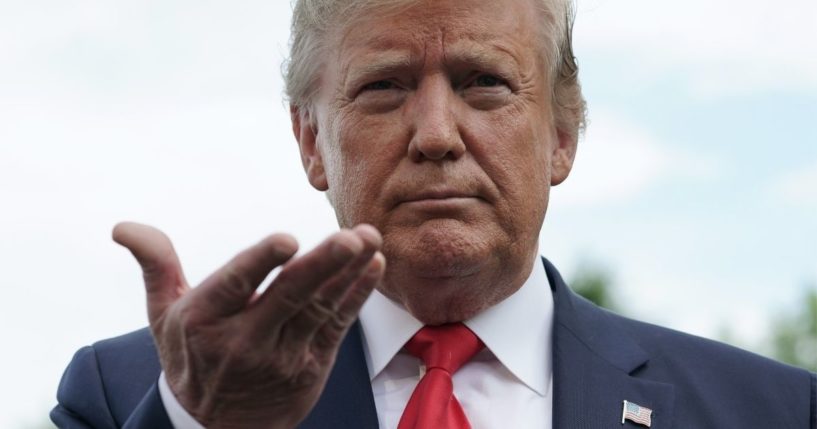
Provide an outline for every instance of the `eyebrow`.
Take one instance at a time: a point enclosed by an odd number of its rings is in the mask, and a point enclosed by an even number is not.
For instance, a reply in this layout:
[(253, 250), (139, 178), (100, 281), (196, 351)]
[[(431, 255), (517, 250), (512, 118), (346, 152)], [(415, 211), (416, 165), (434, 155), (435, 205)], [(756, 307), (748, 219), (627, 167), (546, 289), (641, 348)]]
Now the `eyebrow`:
[(376, 76), (387, 76), (419, 66), (409, 51), (399, 51), (394, 51), (378, 52), (374, 54), (369, 54), (360, 59), (356, 60), (348, 65), (344, 84), (352, 83), (357, 84), (360, 80)]
[(380, 53), (373, 56), (374, 58), (370, 60), (365, 60), (364, 64), (353, 68), (356, 75), (367, 75), (388, 73), (396, 70), (409, 68), (415, 65), (410, 55), (403, 53), (396, 54), (385, 53), (387, 54)]
[(511, 50), (499, 44), (487, 42), (480, 43), (465, 42), (454, 44), (446, 51), (444, 61), (446, 68), (451, 70), (475, 68), (486, 72), (493, 73), (506, 80), (519, 80), (524, 72), (525, 65), (513, 54)]
[[(444, 62), (446, 68), (458, 68), (464, 66), (474, 66), (481, 69), (489, 70), (499, 73), (504, 78), (510, 78), (517, 74), (519, 69), (522, 65), (509, 49), (494, 43), (465, 43), (456, 43), (446, 50)], [(402, 73), (408, 70), (422, 67), (421, 60), (409, 49), (396, 49), (392, 48), (368, 53), (361, 58), (349, 63), (344, 81), (344, 86), (348, 84), (359, 84), (361, 80), (376, 77), (385, 77)]]
[(489, 48), (482, 46), (469, 47), (455, 47), (445, 53), (445, 63), (452, 65), (466, 64), (479, 66), (483, 68), (495, 68), (497, 64), (502, 64), (511, 61), (515, 67), (519, 65), (517, 59), (506, 51), (493, 46)]

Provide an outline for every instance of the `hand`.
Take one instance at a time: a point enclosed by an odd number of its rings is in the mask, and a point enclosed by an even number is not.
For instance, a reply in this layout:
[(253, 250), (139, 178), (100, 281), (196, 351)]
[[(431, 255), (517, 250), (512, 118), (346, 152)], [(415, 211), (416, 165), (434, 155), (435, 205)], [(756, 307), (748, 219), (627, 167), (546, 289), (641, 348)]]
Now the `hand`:
[[(333, 365), (340, 342), (357, 316), (359, 309), (383, 275), (386, 260), (379, 251), (382, 240), (376, 228), (364, 225), (335, 233), (308, 254), (292, 259), (297, 250), (297, 242), (287, 234), (272, 235), (240, 253), (196, 288), (190, 288), (185, 280), (178, 258), (168, 237), (153, 227), (132, 223), (121, 223), (114, 228), (113, 239), (130, 250), (142, 267), (145, 284), (150, 325), (168, 383), (181, 405), (197, 420), (208, 428), (290, 428), (298, 424), (309, 412), (317, 401)], [(267, 289), (259, 295), (255, 290), (273, 268), (283, 264), (283, 268)]]

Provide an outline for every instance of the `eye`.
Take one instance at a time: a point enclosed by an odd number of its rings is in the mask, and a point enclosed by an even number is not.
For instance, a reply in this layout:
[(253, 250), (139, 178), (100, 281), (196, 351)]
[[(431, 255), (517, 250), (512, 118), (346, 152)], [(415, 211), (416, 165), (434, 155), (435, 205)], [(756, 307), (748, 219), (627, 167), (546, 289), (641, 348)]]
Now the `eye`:
[(487, 74), (481, 74), (474, 80), (472, 85), (478, 87), (493, 87), (506, 84), (505, 81), (495, 76)]
[(406, 95), (405, 87), (400, 82), (393, 79), (380, 79), (382, 80), (371, 81), (362, 86), (352, 98), (358, 108), (362, 109), (370, 113), (383, 113), (391, 111), (400, 106)]
[(490, 110), (502, 107), (510, 102), (513, 91), (509, 82), (502, 78), (492, 74), (483, 73), (473, 75), (460, 90), (461, 97), (470, 105), (476, 109), (485, 110)]
[(395, 84), (389, 81), (385, 80), (381, 80), (379, 81), (372, 82), (363, 86), (362, 91), (369, 91), (367, 90), (375, 91), (379, 91), (392, 89), (397, 88)]

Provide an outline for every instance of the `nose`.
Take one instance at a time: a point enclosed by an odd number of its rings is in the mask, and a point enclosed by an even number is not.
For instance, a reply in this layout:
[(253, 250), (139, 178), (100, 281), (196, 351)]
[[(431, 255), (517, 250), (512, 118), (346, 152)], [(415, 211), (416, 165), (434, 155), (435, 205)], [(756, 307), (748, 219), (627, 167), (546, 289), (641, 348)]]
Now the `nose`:
[(423, 81), (415, 94), (415, 100), (413, 112), (413, 132), (408, 149), (409, 158), (413, 161), (420, 162), (427, 160), (438, 161), (447, 159), (456, 160), (465, 154), (466, 148), (459, 131), (454, 109), (457, 99), (446, 76), (432, 76)]

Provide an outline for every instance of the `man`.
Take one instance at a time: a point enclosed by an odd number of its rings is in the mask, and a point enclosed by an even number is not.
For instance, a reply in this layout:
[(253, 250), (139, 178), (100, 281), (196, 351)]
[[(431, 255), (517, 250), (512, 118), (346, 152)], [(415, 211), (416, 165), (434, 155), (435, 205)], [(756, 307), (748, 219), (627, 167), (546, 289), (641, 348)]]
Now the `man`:
[[(817, 380), (814, 375), (712, 342), (625, 319), (595, 307), (569, 292), (554, 267), (537, 256), (538, 233), (545, 215), (550, 187), (567, 179), (585, 113), (570, 44), (570, 5), (564, 0), (322, 0), (300, 0), (294, 13), (292, 56), (287, 75), (293, 127), (309, 182), (329, 197), (342, 230), (305, 255), (294, 257), (298, 245), (287, 235), (272, 235), (243, 252), (194, 289), (189, 288), (168, 238), (151, 227), (129, 223), (117, 225), (113, 238), (132, 252), (143, 268), (151, 327), (80, 350), (63, 378), (52, 418), (60, 427), (273, 427), (522, 427), (595, 428), (648, 426), (658, 428), (817, 428)], [(267, 291), (254, 293), (269, 271), (283, 266)]]

